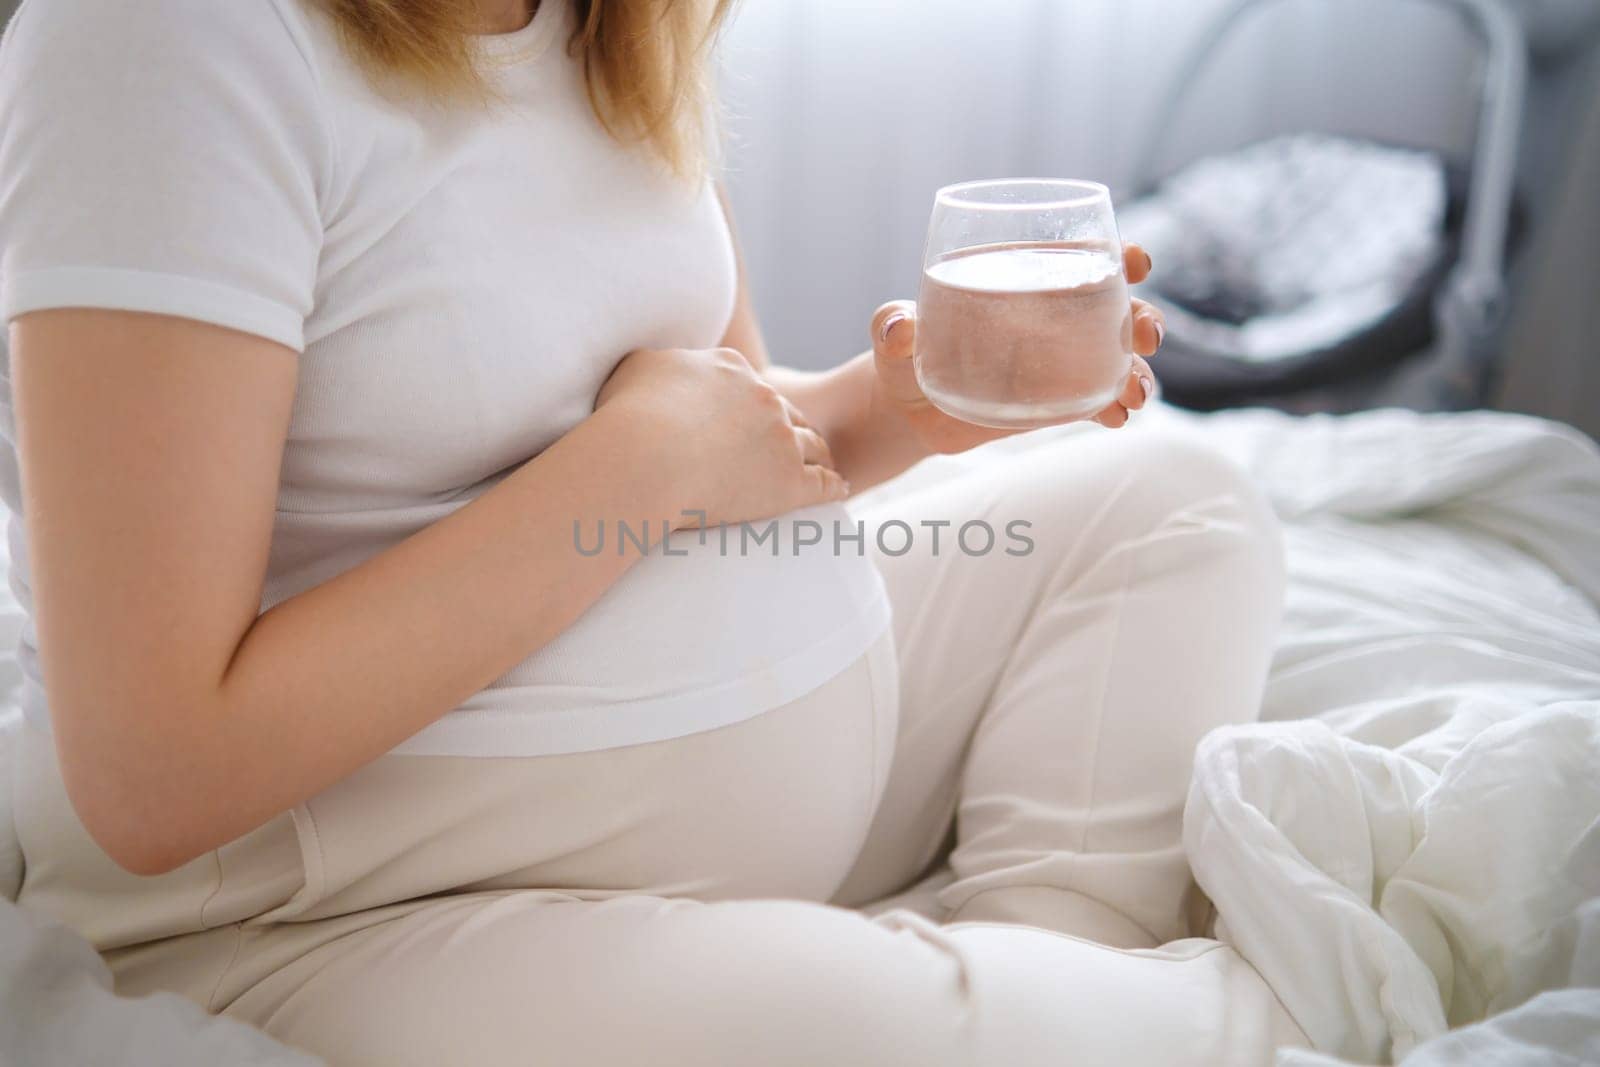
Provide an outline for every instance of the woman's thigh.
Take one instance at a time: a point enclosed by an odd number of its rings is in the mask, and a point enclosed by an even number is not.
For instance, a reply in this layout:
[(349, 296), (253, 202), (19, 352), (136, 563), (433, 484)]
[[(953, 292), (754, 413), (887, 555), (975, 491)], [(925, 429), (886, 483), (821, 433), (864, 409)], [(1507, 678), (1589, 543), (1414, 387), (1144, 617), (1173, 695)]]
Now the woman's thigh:
[(1238, 1067), (1270, 1062), (1272, 1047), (1303, 1040), (1263, 983), (1232, 951), (1214, 942), (1190, 942), (1161, 953), (1126, 953), (1036, 930), (978, 924), (940, 928), (904, 912), (873, 919), (822, 905), (788, 901), (700, 902), (638, 896), (591, 903), (515, 891), (449, 898), (306, 953), (234, 1001), (226, 1013), (343, 1067), (436, 1067), (440, 1064), (745, 1065), (809, 1067), (901, 1064), (1023, 1067), (1061, 1064), (1181, 1063)]

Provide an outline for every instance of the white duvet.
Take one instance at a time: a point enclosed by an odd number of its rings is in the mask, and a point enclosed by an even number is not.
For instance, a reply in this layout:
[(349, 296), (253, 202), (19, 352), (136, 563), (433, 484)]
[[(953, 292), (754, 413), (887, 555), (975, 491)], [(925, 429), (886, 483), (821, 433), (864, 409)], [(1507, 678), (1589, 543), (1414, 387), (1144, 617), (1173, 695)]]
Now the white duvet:
[[(1436, 1064), (1600, 1063), (1600, 834), (1600, 452), (1581, 435), (1537, 420), (1501, 415), (1419, 416), (1398, 411), (1302, 420), (1258, 412), (1196, 417), (1159, 408), (1138, 416), (1142, 426), (1172, 425), (1203, 436), (1255, 473), (1285, 521), (1290, 577), (1286, 617), (1259, 724), (1218, 731), (1201, 745), (1186, 818), (1185, 841), (1198, 879), (1218, 907), (1218, 932), (1256, 966), (1316, 1045), (1319, 1054), (1286, 1054), (1283, 1061)], [(91, 1018), (107, 1019), (109, 1038), (100, 1058), (75, 1045), (73, 1062), (230, 1062), (306, 1063), (172, 1000), (114, 1002), (95, 960), (0, 902), (0, 1062), (53, 1035), (96, 1034)], [(922, 465), (896, 484), (909, 488), (951, 468), (981, 467), (1030, 442), (1022, 438)], [(8, 816), (0, 802), (0, 889), (6, 888)], [(133, 1050), (130, 1034), (143, 1035), (149, 1055), (121, 1059)], [(44, 959), (55, 960), (50, 990), (39, 984)]]
[(1580, 982), (1600, 986), (1600, 612), (1600, 456), (1588, 440), (1534, 420), (1478, 415), (1428, 418), (1392, 412), (1339, 420), (1291, 420), (1260, 414), (1230, 417), (1221, 439), (1258, 475), (1287, 521), (1290, 587), (1284, 636), (1276, 655), (1263, 713), (1270, 722), (1216, 732), (1199, 749), (1184, 838), (1197, 878), (1219, 908), (1219, 933), (1253, 962), (1320, 1051), (1365, 1063), (1397, 1061), (1423, 1046), (1415, 1062), (1549, 1062), (1600, 1063), (1600, 989), (1544, 997), (1513, 1020), (1434, 1046), (1423, 1044), (1453, 1028), (1513, 1009), (1546, 990)]

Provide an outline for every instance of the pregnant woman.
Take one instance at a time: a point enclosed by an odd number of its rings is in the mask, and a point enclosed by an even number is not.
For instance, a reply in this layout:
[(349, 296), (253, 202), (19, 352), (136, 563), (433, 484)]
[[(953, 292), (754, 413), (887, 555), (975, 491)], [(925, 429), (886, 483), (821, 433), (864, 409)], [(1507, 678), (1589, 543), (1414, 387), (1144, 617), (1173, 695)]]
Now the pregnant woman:
[[(1252, 1063), (1301, 1036), (1248, 964), (1212, 940), (1180, 846), (1180, 814), (1196, 739), (1256, 711), (1281, 595), (1279, 544), (1266, 508), (1227, 464), (1187, 443), (1137, 433), (1076, 435), (851, 515), (840, 502), (932, 453), (962, 451), (995, 435), (930, 408), (909, 369), (916, 309), (891, 303), (871, 323), (874, 351), (819, 374), (769, 364), (709, 165), (704, 52), (721, 12), (690, 0), (30, 0), (0, 52), (0, 277), (11, 345), (4, 471), (15, 585), (33, 619), (24, 640), (26, 736), (14, 777), (27, 906), (73, 925), (101, 950), (124, 994), (171, 989), (340, 1065)], [(777, 522), (778, 545), (725, 549), (692, 512), (715, 524)], [(1119, 426), (1149, 393), (1141, 359), (1103, 423)], [(1159, 346), (1160, 315), (1139, 303), (1130, 312), (1140, 352)], [(650, 522), (650, 552), (616, 535)]]

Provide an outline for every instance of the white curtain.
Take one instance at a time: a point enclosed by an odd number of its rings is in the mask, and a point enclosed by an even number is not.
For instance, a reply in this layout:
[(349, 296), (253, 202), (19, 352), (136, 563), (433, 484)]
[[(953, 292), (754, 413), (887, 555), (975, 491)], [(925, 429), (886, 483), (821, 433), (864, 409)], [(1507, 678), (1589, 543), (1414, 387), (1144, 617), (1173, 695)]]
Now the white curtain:
[[(867, 316), (882, 300), (915, 295), (926, 218), (934, 189), (948, 182), (994, 176), (1069, 176), (1102, 179), (1124, 196), (1130, 191), (1136, 154), (1178, 61), (1221, 0), (744, 0), (722, 46), (722, 92), (728, 115), (728, 181), (757, 301), (777, 358), (798, 366), (829, 366), (864, 347)], [(1183, 118), (1165, 150), (1173, 162), (1282, 130), (1316, 127), (1450, 148), (1470, 141), (1477, 48), (1453, 18), (1428, 4), (1396, 0), (1282, 0), (1251, 20), (1188, 92)]]

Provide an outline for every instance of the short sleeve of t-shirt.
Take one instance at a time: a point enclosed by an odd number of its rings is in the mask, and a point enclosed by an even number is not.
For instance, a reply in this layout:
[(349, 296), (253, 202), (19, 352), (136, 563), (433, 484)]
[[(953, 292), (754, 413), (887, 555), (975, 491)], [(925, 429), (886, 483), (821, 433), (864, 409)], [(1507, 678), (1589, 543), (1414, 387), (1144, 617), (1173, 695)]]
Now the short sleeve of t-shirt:
[(305, 318), (311, 311), (323, 230), (320, 204), (333, 166), (331, 141), (304, 29), (276, 0), (28, 0), (14, 19), (0, 48), (0, 307), (7, 321), (31, 310), (82, 307), (161, 313), (223, 325), (302, 350)]

